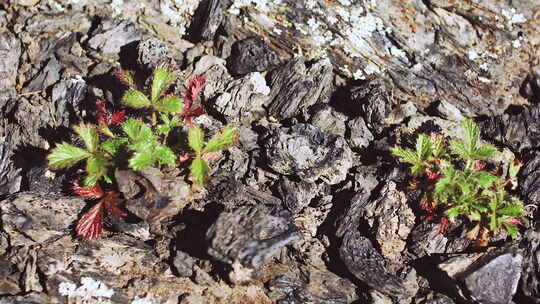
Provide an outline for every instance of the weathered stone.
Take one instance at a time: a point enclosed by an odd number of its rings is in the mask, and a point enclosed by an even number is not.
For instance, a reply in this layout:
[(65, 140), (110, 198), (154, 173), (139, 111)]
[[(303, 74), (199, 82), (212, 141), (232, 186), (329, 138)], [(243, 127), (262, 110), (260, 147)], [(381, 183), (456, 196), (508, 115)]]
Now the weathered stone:
[(285, 178), (280, 182), (278, 190), (282, 198), (283, 203), (287, 209), (293, 213), (299, 213), (303, 208), (308, 206), (313, 198), (318, 195), (318, 191), (317, 186), (312, 183), (304, 182), (305, 181), (295, 182), (286, 178)]
[(22, 178), (20, 174), (21, 169), (15, 167), (13, 157), (14, 152), (10, 150), (7, 142), (0, 138), (0, 196), (17, 192), (20, 190), (21, 180)]
[(276, 53), (270, 49), (264, 39), (260, 37), (253, 37), (237, 42), (232, 45), (231, 55), (229, 58), (229, 64), (232, 74), (243, 75), (252, 72), (263, 72), (272, 69), (282, 63)]
[(24, 88), (23, 92), (37, 92), (42, 91), (46, 89), (60, 80), (60, 74), (61, 67), (57, 59), (53, 56), (41, 70), (38, 74), (34, 76), (30, 83)]
[(536, 152), (532, 152), (528, 157), (530, 160), (526, 161), (519, 173), (520, 185), (520, 189), (521, 193), (526, 200), (531, 203), (536, 205), (540, 205), (540, 170), (539, 172), (540, 165), (540, 153)]
[(288, 128), (274, 129), (270, 131), (270, 135), (264, 144), (265, 154), (269, 166), (278, 173), (286, 175), (295, 175), (308, 182), (313, 182), (320, 178), (328, 184), (336, 184), (346, 179), (348, 171), (352, 166), (352, 152), (343, 138), (323, 131), (309, 124), (298, 124)]
[(137, 61), (139, 65), (145, 69), (150, 71), (156, 68), (160, 64), (169, 63), (170, 59), (170, 56), (168, 48), (165, 44), (155, 37), (151, 37), (141, 42), (138, 47), (138, 56)]
[(207, 41), (212, 41), (222, 21), (223, 17), (223, 0), (210, 0), (206, 2), (207, 6), (203, 15), (203, 20), (201, 24), (200, 35), (200, 39)]
[(0, 112), (4, 106), (10, 99), (15, 97), (16, 93), (15, 88), (16, 83), (17, 71), (21, 54), (21, 42), (13, 35), (8, 32), (0, 33)]
[(317, 108), (312, 116), (311, 115), (310, 123), (318, 127), (322, 130), (333, 134), (345, 137), (346, 128), (345, 126), (345, 122), (348, 118), (342, 113), (338, 112), (328, 105), (325, 104), (320, 106), (314, 106)]
[(523, 263), (521, 273), (521, 280), (519, 287), (522, 294), (532, 303), (540, 303), (540, 278), (538, 275), (540, 272), (540, 232), (529, 230), (525, 235), (523, 243)]
[(291, 118), (302, 113), (307, 115), (308, 108), (317, 103), (321, 104), (329, 102), (330, 94), (332, 90), (333, 70), (331, 63), (327, 60), (321, 60), (314, 63), (308, 68), (305, 64), (305, 58), (299, 57), (294, 59), (272, 72), (270, 76), (270, 84), (271, 90), (269, 99), (268, 112), (269, 115), (279, 120)]
[(291, 222), (286, 212), (259, 205), (242, 207), (233, 212), (223, 212), (207, 232), (207, 239), (210, 245), (208, 249), (209, 254), (220, 261), (232, 264), (236, 261), (247, 267), (254, 268), (258, 268), (266, 263), (271, 257), (276, 255), (285, 246), (300, 241), (303, 237), (298, 230)]
[(350, 136), (349, 142), (351, 143), (351, 147), (356, 148), (366, 148), (374, 138), (373, 134), (370, 131), (367, 127), (363, 118), (362, 117), (358, 117), (349, 121), (347, 125), (350, 131)]
[(132, 23), (125, 21), (107, 19), (101, 22), (99, 26), (90, 34), (91, 38), (87, 41), (90, 47), (102, 53), (119, 53), (122, 47), (130, 43), (141, 39), (141, 34)]
[(354, 113), (359, 113), (367, 126), (371, 130), (375, 133), (380, 133), (386, 125), (386, 121), (395, 105), (394, 105), (386, 84), (381, 79), (375, 79), (365, 83), (359, 87), (351, 88), (351, 99), (350, 104), (346, 106)]

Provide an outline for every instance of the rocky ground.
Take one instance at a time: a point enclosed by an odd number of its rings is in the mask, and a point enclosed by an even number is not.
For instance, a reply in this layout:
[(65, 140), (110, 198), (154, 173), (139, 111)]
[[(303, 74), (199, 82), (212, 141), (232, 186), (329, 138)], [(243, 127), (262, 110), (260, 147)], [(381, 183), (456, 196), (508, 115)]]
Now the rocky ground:
[[(540, 303), (540, 234), (536, 227), (540, 186), (540, 2), (527, 0), (423, 0), (202, 0), (11, 0), (0, 4), (0, 303), (396, 303), (440, 304), (465, 303)], [(212, 165), (209, 183), (195, 195), (173, 197), (164, 185), (188, 186), (183, 175), (167, 180), (158, 170), (116, 175), (133, 219), (122, 221), (109, 218), (106, 231), (98, 240), (84, 241), (74, 236), (74, 224), (90, 203), (70, 193), (68, 184), (77, 172), (48, 170), (45, 158), (49, 150), (61, 141), (75, 142), (70, 126), (95, 117), (97, 97), (115, 105), (124, 91), (113, 73), (128, 69), (144, 76), (163, 61), (171, 64), (179, 75), (178, 92), (195, 75), (203, 75), (208, 82), (201, 98), (208, 113), (195, 121), (209, 131), (230, 123), (240, 127), (240, 141)], [(418, 198), (407, 191), (407, 169), (388, 152), (406, 134), (432, 129), (452, 137), (461, 133), (459, 121), (471, 117), (481, 124), (483, 140), (514, 152), (524, 162), (517, 191), (528, 207), (519, 238), (513, 241), (504, 233), (481, 249), (465, 238), (465, 223), (452, 223), (445, 234), (439, 234), (439, 225), (418, 211)], [(144, 193), (176, 201), (179, 210), (161, 222), (142, 221), (149, 204), (129, 188), (136, 183)]]

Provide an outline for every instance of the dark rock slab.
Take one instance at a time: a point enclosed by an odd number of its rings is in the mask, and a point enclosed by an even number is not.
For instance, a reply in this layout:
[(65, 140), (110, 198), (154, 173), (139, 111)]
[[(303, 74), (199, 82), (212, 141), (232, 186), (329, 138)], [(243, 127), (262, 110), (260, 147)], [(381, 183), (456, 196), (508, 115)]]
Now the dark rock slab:
[(281, 64), (281, 61), (276, 53), (270, 49), (268, 45), (264, 39), (260, 37), (254, 37), (236, 42), (232, 45), (231, 54), (229, 58), (229, 66), (232, 74), (241, 75), (253, 72), (260, 72), (272, 69)]
[(159, 64), (166, 63), (170, 62), (170, 53), (167, 45), (155, 37), (151, 37), (141, 42), (138, 46), (138, 55), (137, 62), (140, 66), (149, 71), (155, 69)]
[(48, 61), (44, 67), (36, 74), (27, 86), (23, 90), (24, 93), (31, 92), (37, 92), (42, 91), (46, 89), (60, 80), (60, 71), (62, 68), (58, 61), (53, 55)]
[(374, 136), (366, 125), (365, 121), (362, 117), (358, 117), (352, 120), (347, 123), (347, 127), (349, 128), (350, 132), (350, 136), (348, 137), (351, 147), (356, 148), (366, 148), (374, 138)]
[(310, 204), (311, 200), (317, 196), (319, 191), (318, 187), (314, 183), (310, 183), (302, 181), (298, 182), (293, 181), (287, 178), (285, 178), (280, 181), (278, 190), (281, 196), (284, 205), (287, 209), (293, 213), (297, 213)]
[(307, 303), (334, 304), (344, 304), (351, 303), (357, 299), (355, 290), (356, 286), (346, 279), (342, 278), (331, 272), (307, 266), (300, 266), (300, 267), (277, 277), (267, 282), (268, 288), (271, 292), (271, 296), (275, 303), (284, 304)]
[(529, 155), (529, 159), (524, 165), (519, 173), (519, 177), (520, 191), (522, 195), (527, 201), (536, 205), (540, 204), (540, 152), (534, 152)]
[(314, 106), (315, 110), (309, 121), (313, 125), (318, 127), (324, 131), (337, 135), (345, 137), (346, 128), (345, 123), (348, 117), (342, 113), (338, 112), (330, 106), (326, 104), (322, 105), (318, 105)]
[(350, 97), (351, 99), (350, 103), (346, 108), (350, 108), (353, 113), (359, 113), (370, 130), (375, 133), (380, 133), (386, 124), (385, 121), (390, 115), (395, 105), (390, 95), (390, 91), (385, 83), (380, 79), (376, 78), (365, 83), (360, 86), (352, 88)]
[(8, 146), (8, 143), (0, 139), (0, 196), (14, 193), (20, 190), (21, 183), (22, 177), (20, 174), (21, 169), (15, 167), (13, 159), (13, 153)]
[(241, 207), (232, 212), (224, 212), (219, 216), (217, 220), (208, 230), (206, 236), (209, 243), (208, 253), (215, 258), (223, 262), (232, 264), (238, 262), (247, 267), (254, 268), (258, 268), (266, 263), (272, 257), (279, 253), (281, 249), (285, 246), (302, 240), (302, 234), (292, 223), (286, 211), (258, 205)]
[(190, 277), (193, 275), (193, 271), (195, 260), (195, 259), (188, 254), (182, 251), (175, 251), (175, 255), (173, 259), (173, 262), (174, 268), (179, 277)]
[(264, 153), (270, 167), (277, 172), (284, 175), (295, 175), (307, 182), (313, 182), (320, 179), (329, 184), (336, 184), (346, 179), (348, 171), (352, 166), (352, 152), (343, 137), (338, 136), (325, 132), (314, 126), (307, 124), (298, 124), (288, 128), (276, 128), (270, 131), (270, 135), (264, 144)]
[(200, 33), (199, 34), (201, 39), (205, 41), (212, 41), (222, 21), (223, 17), (223, 7), (222, 0), (209, 0), (203, 14), (203, 19), (201, 23)]
[(54, 104), (55, 113), (54, 114), (56, 125), (68, 127), (70, 123), (70, 116), (74, 111), (79, 106), (86, 96), (87, 88), (86, 82), (81, 78), (73, 78), (75, 79), (63, 80), (54, 85), (52, 89), (52, 101)]
[(530, 300), (530, 303), (540, 303), (540, 232), (530, 230), (525, 234), (525, 238), (523, 242), (523, 264), (521, 274), (521, 281), (519, 287), (521, 292), (526, 298)]
[(509, 303), (516, 291), (522, 270), (523, 255), (519, 252), (511, 252), (501, 254), (487, 261), (480, 267), (468, 274), (463, 279), (471, 297), (477, 302), (481, 304), (496, 304)]
[(312, 64), (308, 67), (305, 62), (305, 58), (299, 57), (290, 61), (273, 72), (270, 77), (270, 85), (271, 89), (270, 98), (271, 102), (268, 106), (268, 114), (273, 117), (279, 120), (290, 118), (302, 113), (307, 114), (308, 108), (317, 103), (321, 104), (329, 102), (331, 92), (333, 87), (332, 83), (334, 77), (332, 64), (326, 59), (320, 60)]
[(141, 34), (133, 24), (128, 21), (122, 20), (116, 20), (106, 19), (100, 23), (98, 27), (90, 34), (90, 38), (88, 41), (88, 45), (93, 49), (103, 53), (119, 53), (122, 47), (130, 43), (141, 39)]

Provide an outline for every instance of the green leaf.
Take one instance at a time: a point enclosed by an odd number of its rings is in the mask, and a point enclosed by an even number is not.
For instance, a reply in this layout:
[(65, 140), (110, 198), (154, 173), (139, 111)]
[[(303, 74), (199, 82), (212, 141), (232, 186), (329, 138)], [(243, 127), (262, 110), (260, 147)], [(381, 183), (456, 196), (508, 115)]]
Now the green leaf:
[(503, 225), (505, 229), (509, 234), (512, 238), (512, 239), (516, 239), (518, 237), (519, 233), (519, 231), (517, 227), (503, 222), (502, 225)]
[(121, 147), (127, 143), (127, 138), (115, 138), (113, 139), (109, 139), (105, 141), (101, 144), (101, 148), (107, 152), (112, 156), (115, 156)]
[(133, 154), (129, 161), (129, 167), (135, 170), (141, 170), (152, 166), (154, 162), (153, 159), (151, 151), (138, 151)]
[(497, 151), (497, 150), (493, 145), (489, 144), (485, 144), (480, 147), (474, 151), (474, 153), (472, 156), (472, 158), (481, 160), (488, 159), (494, 156)]
[(215, 152), (223, 150), (227, 148), (235, 142), (238, 133), (236, 128), (231, 126), (227, 126), (223, 128), (220, 134), (218, 134), (211, 139), (206, 145), (203, 150), (203, 153)]
[(193, 126), (189, 129), (188, 134), (188, 143), (191, 148), (197, 153), (201, 153), (204, 145), (204, 133), (202, 129), (197, 126)]
[(489, 230), (490, 230), (495, 233), (498, 233), (499, 231), (499, 224), (497, 216), (494, 214), (490, 213), (489, 218)]
[(103, 153), (99, 153), (87, 159), (86, 170), (89, 175), (93, 176), (97, 176), (98, 178), (104, 175), (107, 171), (107, 161)]
[(523, 206), (519, 204), (513, 204), (509, 206), (498, 210), (497, 212), (498, 214), (510, 216), (515, 217), (523, 215), (524, 211)]
[(155, 70), (153, 76), (151, 92), (151, 98), (153, 102), (157, 101), (157, 100), (167, 89), (171, 85), (174, 80), (174, 74), (170, 73), (166, 68), (162, 67)]
[(392, 147), (391, 149), (390, 147), (390, 152), (394, 155), (399, 157), (403, 160), (401, 161), (412, 164), (416, 164), (419, 160), (418, 155), (417, 157), (416, 153), (409, 149), (405, 149), (398, 147)]
[(83, 183), (83, 184), (85, 187), (89, 187), (94, 186), (99, 179), (99, 176), (93, 175), (87, 175), (84, 180)]
[(92, 154), (85, 150), (66, 143), (58, 144), (47, 157), (49, 162), (49, 166), (53, 169), (65, 168), (71, 166), (80, 161), (91, 156)]
[(442, 170), (442, 176), (437, 182), (435, 186), (435, 193), (441, 193), (446, 191), (449, 187), (449, 186), (453, 184), (454, 177), (456, 176), (456, 171), (454, 168), (450, 167)]
[(474, 221), (480, 221), (481, 219), (481, 214), (479, 212), (475, 211), (471, 212), (468, 216), (469, 220)]
[(468, 120), (464, 120), (461, 124), (463, 128), (464, 131), (465, 141), (464, 140), (466, 150), (470, 153), (476, 150), (476, 146), (480, 137), (480, 130), (478, 126), (473, 120), (469, 119)]
[(182, 112), (183, 108), (183, 101), (181, 98), (175, 97), (166, 97), (164, 98), (159, 100), (154, 104), (154, 108), (158, 111), (162, 113), (178, 113)]
[(129, 107), (138, 109), (150, 106), (151, 104), (150, 100), (141, 92), (137, 90), (129, 89), (124, 95), (121, 100), (121, 102), (125, 105)]
[(135, 119), (131, 118), (122, 123), (122, 129), (127, 136), (133, 141), (145, 141), (155, 139), (151, 129), (144, 123)]
[(499, 177), (483, 171), (476, 171), (471, 174), (471, 178), (475, 180), (478, 185), (482, 188), (488, 188), (494, 184), (499, 181)]
[(205, 178), (207, 175), (209, 170), (208, 166), (206, 162), (201, 156), (197, 156), (193, 161), (191, 165), (190, 172), (190, 173), (195, 183), (201, 184), (204, 182)]
[(416, 153), (418, 157), (418, 159), (422, 161), (426, 161), (432, 154), (432, 145), (430, 137), (426, 135), (422, 134), (420, 134), (417, 139), (416, 144)]
[(448, 219), (452, 219), (460, 215), (461, 213), (461, 208), (460, 206), (456, 206), (456, 207), (451, 208), (445, 211), (446, 215), (450, 218)]
[(459, 140), (452, 140), (450, 143), (450, 149), (452, 152), (452, 153), (457, 155), (464, 159), (469, 159), (469, 154), (467, 150), (463, 141)]
[(79, 125), (74, 127), (75, 132), (80, 136), (84, 143), (86, 148), (89, 152), (93, 153), (98, 147), (99, 138), (98, 133), (94, 126), (82, 124)]
[(512, 156), (510, 160), (508, 172), (509, 177), (512, 178), (516, 177), (518, 173), (522, 166), (522, 163), (516, 160), (515, 161), (515, 157), (512, 153)]
[(100, 124), (98, 127), (101, 132), (105, 135), (112, 138), (115, 137), (114, 133), (112, 132), (108, 126), (104, 124)]
[(176, 161), (176, 156), (172, 150), (168, 147), (162, 145), (158, 145), (155, 149), (154, 148), (153, 155), (161, 165), (167, 165), (174, 166)]

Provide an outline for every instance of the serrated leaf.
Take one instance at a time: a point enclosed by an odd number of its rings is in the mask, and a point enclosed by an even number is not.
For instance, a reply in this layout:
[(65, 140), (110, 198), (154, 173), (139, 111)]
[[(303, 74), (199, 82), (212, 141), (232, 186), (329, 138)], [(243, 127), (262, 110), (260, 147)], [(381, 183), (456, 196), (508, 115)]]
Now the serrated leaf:
[(100, 124), (98, 127), (100, 132), (105, 135), (112, 138), (115, 137), (114, 133), (112, 132), (108, 126), (104, 124)]
[(178, 113), (182, 112), (183, 108), (183, 100), (177, 97), (165, 97), (165, 98), (158, 100), (153, 106), (158, 112), (165, 113)]
[(480, 138), (480, 130), (478, 126), (473, 120), (469, 119), (468, 120), (464, 120), (461, 124), (463, 128), (465, 140), (464, 139), (465, 148), (469, 153), (474, 151), (476, 150), (476, 146)]
[(454, 176), (455, 178), (456, 173), (455, 169), (451, 167), (450, 167), (443, 170), (442, 171), (442, 178), (440, 178), (437, 182), (435, 186), (435, 193), (441, 193), (446, 191), (453, 182)]
[(161, 145), (160, 145), (154, 148), (153, 155), (156, 159), (160, 165), (167, 165), (174, 166), (176, 161), (176, 156), (173, 151), (169, 148), (165, 146)]
[(71, 188), (74, 193), (84, 198), (97, 199), (102, 197), (104, 193), (99, 183), (97, 183), (93, 186), (87, 187), (83, 187), (79, 185), (78, 180), (74, 180), (72, 183), (72, 187)]
[(126, 214), (122, 210), (118, 208), (118, 205), (124, 200), (119, 197), (120, 194), (116, 192), (107, 192), (105, 196), (103, 197), (102, 202), (104, 206), (106, 211), (111, 215), (119, 219), (120, 219), (126, 216)]
[(109, 139), (101, 143), (101, 148), (111, 155), (111, 156), (115, 156), (121, 147), (127, 143), (127, 138), (116, 138), (112, 139)]
[(472, 154), (472, 158), (481, 160), (488, 159), (494, 156), (497, 151), (497, 150), (493, 145), (489, 144), (485, 144), (475, 150), (473, 156)]
[(459, 206), (448, 209), (448, 210), (445, 211), (445, 214), (451, 219), (452, 219), (460, 215), (461, 213), (461, 207)]
[(476, 171), (471, 174), (471, 178), (482, 188), (488, 188), (494, 184), (498, 181), (499, 181), (499, 177), (483, 171)]
[(83, 183), (84, 186), (86, 187), (90, 187), (96, 184), (98, 181), (100, 177), (101, 176), (93, 175), (87, 175), (84, 180)]
[(190, 173), (194, 182), (198, 184), (202, 184), (204, 181), (207, 175), (209, 170), (208, 166), (206, 162), (201, 156), (198, 156), (192, 161)]
[(188, 132), (188, 143), (191, 148), (197, 153), (201, 153), (204, 145), (204, 133), (202, 129), (200, 127), (196, 126), (191, 126)]
[(469, 154), (467, 150), (463, 141), (459, 140), (452, 140), (450, 143), (450, 149), (452, 153), (457, 155), (464, 159), (468, 159), (469, 158)]
[(47, 157), (49, 163), (49, 167), (53, 169), (65, 168), (73, 165), (80, 161), (89, 157), (93, 154), (83, 149), (74, 146), (67, 143), (63, 143), (55, 147)]
[(127, 106), (133, 108), (138, 109), (150, 106), (151, 104), (150, 100), (141, 92), (137, 90), (129, 89), (123, 96), (121, 100), (122, 103)]
[(85, 240), (92, 239), (98, 237), (102, 233), (103, 219), (103, 205), (102, 201), (100, 201), (83, 215), (79, 220), (76, 227), (76, 231), (78, 236)]
[(141, 151), (135, 152), (129, 161), (129, 168), (131, 168), (135, 170), (141, 170), (152, 166), (154, 161), (152, 155), (151, 151), (147, 150), (148, 151)]
[(420, 134), (417, 139), (416, 144), (416, 153), (419, 160), (425, 161), (431, 156), (432, 152), (432, 146), (431, 139), (427, 135), (421, 134)]
[(90, 186), (94, 185), (107, 171), (107, 161), (102, 153), (99, 153), (87, 159), (86, 170), (88, 174), (88, 178), (90, 181), (85, 180), (85, 185)]
[(135, 119), (131, 118), (122, 123), (122, 129), (127, 136), (133, 141), (137, 142), (138, 141), (146, 141), (153, 140), (154, 136), (150, 127), (149, 127), (144, 123)]
[(220, 151), (225, 149), (232, 145), (237, 138), (238, 132), (236, 128), (231, 126), (225, 126), (222, 131), (211, 139), (206, 145), (203, 150), (203, 153), (207, 153)]
[(479, 212), (475, 211), (471, 212), (468, 216), (469, 220), (474, 221), (480, 221), (481, 219), (481, 214)]
[(399, 147), (391, 147), (390, 150), (392, 154), (401, 158), (403, 162), (406, 162), (412, 164), (416, 164), (419, 160), (418, 155), (417, 157), (416, 153), (411, 150), (407, 149), (403, 149)]
[(519, 233), (519, 231), (517, 227), (503, 222), (502, 224), (507, 232), (508, 232), (512, 239), (516, 239), (518, 237)]
[(98, 148), (99, 138), (98, 133), (95, 127), (91, 125), (80, 124), (82, 125), (75, 126), (74, 129), (76, 133), (80, 136), (84, 143), (87, 150), (91, 153), (93, 153)]
[(498, 210), (497, 211), (498, 214), (510, 216), (515, 217), (523, 215), (524, 211), (523, 206), (519, 204), (513, 204), (509, 206)]
[(167, 89), (171, 84), (174, 80), (174, 75), (162, 67), (163, 68), (157, 68), (154, 72), (152, 83), (151, 94), (151, 98), (153, 102), (157, 101), (157, 100)]

